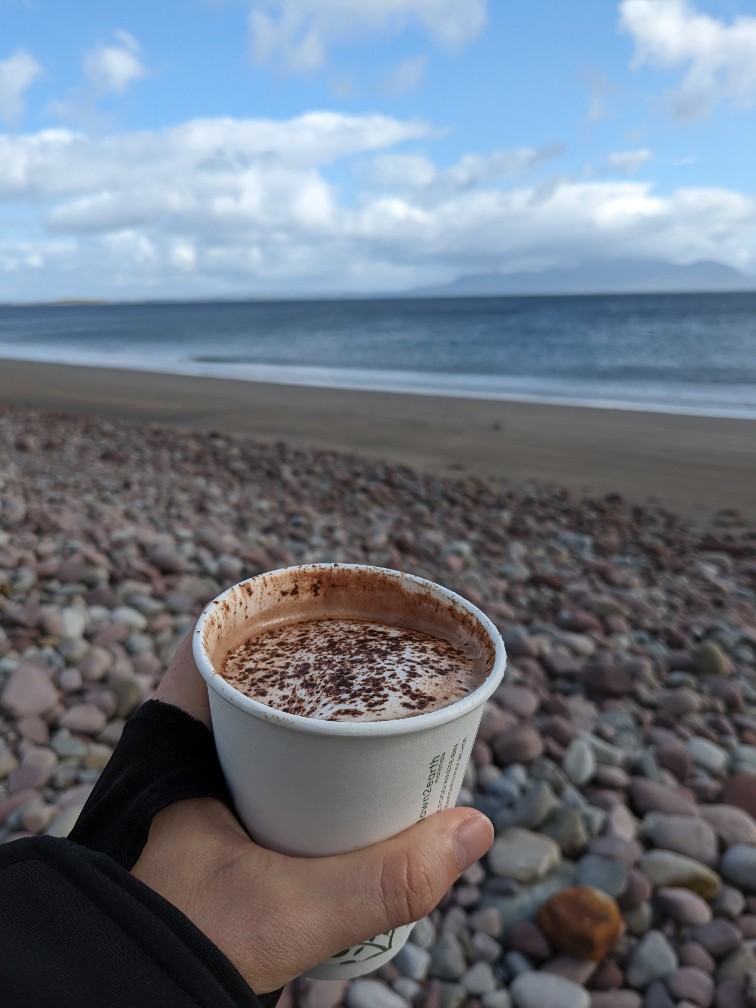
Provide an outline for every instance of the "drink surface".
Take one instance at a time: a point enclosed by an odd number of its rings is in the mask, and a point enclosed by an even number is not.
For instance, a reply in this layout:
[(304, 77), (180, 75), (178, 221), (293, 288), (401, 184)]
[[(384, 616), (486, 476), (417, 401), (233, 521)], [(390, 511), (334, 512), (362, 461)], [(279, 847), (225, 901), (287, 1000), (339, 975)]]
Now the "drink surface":
[(488, 674), (483, 657), (472, 648), (410, 628), (358, 619), (319, 618), (274, 624), (249, 637), (226, 655), (223, 676), (232, 686), (261, 703), (284, 712), (317, 719), (344, 721), (374, 721), (407, 718), (447, 706), (474, 691)]

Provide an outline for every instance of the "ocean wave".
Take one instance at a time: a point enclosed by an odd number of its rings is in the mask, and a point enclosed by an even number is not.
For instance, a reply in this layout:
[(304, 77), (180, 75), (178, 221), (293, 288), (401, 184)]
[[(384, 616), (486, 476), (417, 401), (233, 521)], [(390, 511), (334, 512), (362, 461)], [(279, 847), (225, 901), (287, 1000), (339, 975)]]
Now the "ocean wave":
[(317, 388), (557, 405), (756, 420), (756, 399), (752, 383), (664, 383), (605, 381), (586, 379), (563, 379), (550, 376), (526, 377), (320, 367), (238, 362), (235, 358), (208, 360), (209, 355), (198, 355), (188, 360), (109, 353), (42, 351), (29, 353), (0, 344), (0, 358), (169, 374)]

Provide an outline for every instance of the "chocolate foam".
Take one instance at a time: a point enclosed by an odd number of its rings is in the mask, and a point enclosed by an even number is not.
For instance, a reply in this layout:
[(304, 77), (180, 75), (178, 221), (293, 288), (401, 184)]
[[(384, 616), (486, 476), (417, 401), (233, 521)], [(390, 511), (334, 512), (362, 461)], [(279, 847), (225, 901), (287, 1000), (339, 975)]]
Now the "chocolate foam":
[(275, 709), (310, 718), (343, 721), (373, 721), (406, 718), (447, 706), (474, 691), (484, 680), (488, 670), (482, 655), (449, 640), (404, 626), (350, 618), (317, 618), (274, 624), (249, 637), (226, 655), (223, 676), (231, 685), (252, 698)]

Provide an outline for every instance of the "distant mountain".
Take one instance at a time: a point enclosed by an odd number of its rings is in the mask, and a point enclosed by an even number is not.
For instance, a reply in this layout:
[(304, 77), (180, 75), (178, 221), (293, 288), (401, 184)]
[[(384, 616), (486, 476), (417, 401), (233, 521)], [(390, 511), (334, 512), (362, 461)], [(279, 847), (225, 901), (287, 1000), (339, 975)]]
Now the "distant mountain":
[(685, 266), (662, 261), (622, 259), (590, 261), (576, 267), (547, 270), (540, 272), (486, 273), (461, 276), (450, 283), (412, 289), (405, 293), (411, 296), (477, 296), (596, 293), (749, 291), (756, 291), (756, 279), (726, 265), (713, 261), (699, 261)]

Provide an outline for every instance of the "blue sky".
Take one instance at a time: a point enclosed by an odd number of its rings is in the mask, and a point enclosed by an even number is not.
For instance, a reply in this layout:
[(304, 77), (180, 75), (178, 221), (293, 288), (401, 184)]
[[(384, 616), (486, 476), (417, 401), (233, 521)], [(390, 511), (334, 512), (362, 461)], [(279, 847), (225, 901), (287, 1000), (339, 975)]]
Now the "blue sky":
[(467, 273), (548, 269), (611, 257), (657, 258), (679, 263), (712, 258), (756, 276), (756, 12), (752, 0), (367, 0), (143, 0), (60, 3), (53, 0), (0, 0), (0, 301), (88, 297), (186, 297), (394, 290), (447, 281)]

